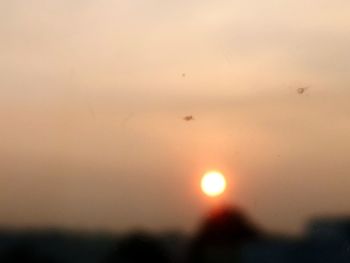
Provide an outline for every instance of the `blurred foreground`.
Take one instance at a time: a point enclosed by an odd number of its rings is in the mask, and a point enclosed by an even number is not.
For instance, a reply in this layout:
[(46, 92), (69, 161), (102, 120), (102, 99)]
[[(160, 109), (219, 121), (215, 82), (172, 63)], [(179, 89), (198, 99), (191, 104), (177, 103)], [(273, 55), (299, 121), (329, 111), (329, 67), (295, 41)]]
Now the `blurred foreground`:
[(51, 263), (75, 263), (84, 262), (88, 263), (137, 262), (182, 263), (219, 262), (242, 262), (246, 263), (261, 262), (328, 262), (341, 263), (350, 262), (350, 218), (328, 219), (320, 219), (312, 221), (309, 225), (303, 238), (291, 238), (265, 233), (254, 225), (239, 209), (223, 208), (211, 212), (201, 225), (194, 237), (188, 237), (180, 233), (171, 233), (160, 235), (154, 235), (142, 232), (136, 232), (121, 236), (109, 234), (90, 234), (66, 233), (58, 231), (32, 231), (18, 232), (7, 230), (0, 231), (0, 262)]

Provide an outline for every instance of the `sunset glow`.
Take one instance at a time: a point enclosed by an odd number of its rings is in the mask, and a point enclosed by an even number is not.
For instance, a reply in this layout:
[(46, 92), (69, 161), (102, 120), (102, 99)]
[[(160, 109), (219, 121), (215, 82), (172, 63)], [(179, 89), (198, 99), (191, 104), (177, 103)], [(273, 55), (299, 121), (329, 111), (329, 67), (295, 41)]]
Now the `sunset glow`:
[(211, 171), (206, 173), (203, 177), (201, 181), (201, 187), (203, 192), (207, 195), (211, 197), (219, 196), (220, 195), (225, 191), (226, 187), (226, 182), (225, 178), (220, 172), (216, 171)]

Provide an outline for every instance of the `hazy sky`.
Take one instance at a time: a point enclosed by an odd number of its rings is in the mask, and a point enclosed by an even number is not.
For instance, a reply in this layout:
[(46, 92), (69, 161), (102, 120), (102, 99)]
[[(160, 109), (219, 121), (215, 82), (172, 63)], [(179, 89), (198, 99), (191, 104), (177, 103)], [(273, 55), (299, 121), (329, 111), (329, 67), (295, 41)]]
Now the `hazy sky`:
[[(348, 160), (350, 152), (350, 73), (350, 2), (346, 0), (275, 1), (271, 0), (221, 1), (197, 0), (127, 0), (74, 0), (0, 0), (0, 224), (16, 226), (55, 226), (76, 228), (126, 230), (137, 226), (153, 230), (176, 229), (192, 230), (214, 202), (200, 194), (199, 177), (208, 169), (222, 170), (229, 179), (229, 191), (224, 198), (226, 202), (243, 207), (253, 219), (268, 230), (291, 232), (299, 231), (309, 217), (320, 214), (343, 214), (350, 211), (350, 164)], [(194, 122), (183, 122), (182, 117), (189, 114), (195, 117)], [(295, 91), (301, 87), (309, 87), (302, 96)]]

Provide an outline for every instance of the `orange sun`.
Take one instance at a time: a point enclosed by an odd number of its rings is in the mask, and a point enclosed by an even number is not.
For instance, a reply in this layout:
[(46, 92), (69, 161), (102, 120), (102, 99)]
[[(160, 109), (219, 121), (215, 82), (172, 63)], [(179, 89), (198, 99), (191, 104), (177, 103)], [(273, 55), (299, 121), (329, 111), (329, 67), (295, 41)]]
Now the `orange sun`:
[(209, 172), (208, 172), (202, 177), (201, 184), (202, 191), (207, 195), (211, 197), (219, 196), (220, 195), (225, 191), (226, 187), (226, 182), (225, 178), (220, 172), (216, 171), (211, 171)]

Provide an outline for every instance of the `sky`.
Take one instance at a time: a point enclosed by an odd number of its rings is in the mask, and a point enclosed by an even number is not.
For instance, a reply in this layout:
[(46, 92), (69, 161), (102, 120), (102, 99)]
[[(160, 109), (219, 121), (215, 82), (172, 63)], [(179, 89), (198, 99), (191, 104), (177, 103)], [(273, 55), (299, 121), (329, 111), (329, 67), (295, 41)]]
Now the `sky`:
[[(350, 165), (348, 161), (350, 150), (349, 95), (350, 71), (350, 2), (345, 0), (274, 1), (182, 0), (174, 1), (146, 0), (74, 0), (26, 0), (0, 0), (0, 225), (15, 227), (60, 227), (73, 229), (127, 231), (134, 228), (143, 228), (155, 231), (174, 229), (193, 231), (205, 214), (218, 204), (202, 194), (199, 187), (201, 175), (208, 170), (220, 170), (227, 176), (228, 190), (219, 202), (242, 207), (257, 224), (272, 232), (299, 233), (310, 218), (321, 215), (341, 215), (349, 213)], [(187, 123), (181, 118), (192, 114), (195, 120)], [(296, 91), (300, 88), (307, 88), (302, 95)]]

